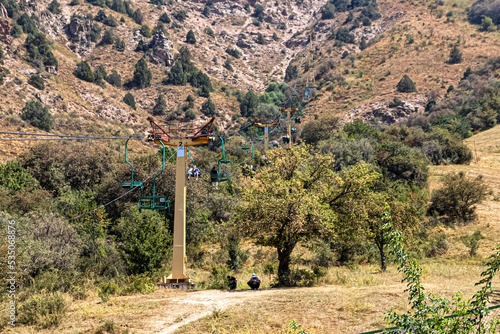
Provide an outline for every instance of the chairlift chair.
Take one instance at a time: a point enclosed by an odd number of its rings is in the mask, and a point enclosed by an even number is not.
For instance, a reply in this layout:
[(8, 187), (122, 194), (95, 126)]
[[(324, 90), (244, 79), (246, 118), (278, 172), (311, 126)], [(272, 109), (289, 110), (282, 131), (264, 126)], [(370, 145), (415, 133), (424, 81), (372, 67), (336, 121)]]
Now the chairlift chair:
[(131, 137), (129, 137), (126, 142), (125, 145), (125, 160), (131, 167), (131, 180), (129, 181), (122, 181), (121, 183), (121, 187), (124, 188), (132, 189), (136, 187), (140, 187), (143, 188), (143, 181), (134, 181), (134, 168), (132, 164), (128, 161), (128, 143)]
[(153, 192), (152, 196), (141, 196), (139, 200), (139, 211), (142, 212), (142, 209), (157, 210), (166, 210), (170, 211), (170, 201), (166, 200), (166, 196), (156, 196), (156, 178), (161, 175), (164, 171), (165, 167), (165, 146), (162, 141), (158, 141), (162, 146), (162, 170), (154, 177), (153, 182)]

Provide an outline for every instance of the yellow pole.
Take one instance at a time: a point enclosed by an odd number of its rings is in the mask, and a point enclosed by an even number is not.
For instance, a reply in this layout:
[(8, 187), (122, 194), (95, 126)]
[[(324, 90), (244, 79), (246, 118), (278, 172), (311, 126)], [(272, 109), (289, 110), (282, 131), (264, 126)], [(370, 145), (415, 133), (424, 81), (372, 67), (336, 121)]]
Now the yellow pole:
[(287, 112), (288, 131), (289, 145), (290, 150), (292, 148), (292, 144), (291, 129), (291, 124), (290, 113), (290, 109), (288, 109)]
[(264, 152), (266, 152), (268, 148), (268, 143), (269, 139), (268, 134), (269, 134), (268, 127), (267, 125), (264, 129)]
[(173, 255), (172, 274), (167, 279), (169, 283), (178, 283), (189, 282), (189, 278), (185, 275), (186, 269), (186, 187), (186, 150), (181, 141), (177, 149), (176, 176), (175, 201), (174, 226), (173, 251)]

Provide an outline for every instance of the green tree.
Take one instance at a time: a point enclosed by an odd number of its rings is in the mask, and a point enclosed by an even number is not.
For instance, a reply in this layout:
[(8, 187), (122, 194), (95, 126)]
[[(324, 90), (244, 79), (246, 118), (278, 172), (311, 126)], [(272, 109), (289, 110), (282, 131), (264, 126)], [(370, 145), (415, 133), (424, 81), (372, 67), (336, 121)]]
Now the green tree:
[(321, 10), (321, 19), (325, 20), (334, 18), (335, 10), (335, 6), (329, 2), (326, 4), (325, 4)]
[(105, 81), (106, 81), (108, 76), (106, 70), (103, 65), (99, 65), (94, 72), (94, 82), (98, 85), (102, 87), (105, 87)]
[(232, 63), (230, 58), (227, 58), (223, 66), (225, 68), (231, 72), (235, 71), (234, 70), (232, 66)]
[(284, 81), (287, 82), (288, 82), (297, 78), (298, 74), (298, 70), (296, 65), (292, 65), (290, 64), (286, 69)]
[(187, 83), (187, 75), (183, 72), (183, 67), (179, 61), (176, 61), (172, 67), (168, 74), (168, 82), (173, 85), (182, 86), (186, 85)]
[(309, 145), (315, 145), (322, 140), (328, 139), (338, 127), (340, 123), (340, 120), (337, 116), (330, 115), (320, 117), (316, 120), (312, 120), (305, 125), (301, 133), (301, 137), (304, 142)]
[(117, 27), (118, 25), (118, 24), (115, 18), (111, 15), (109, 15), (104, 22), (107, 26), (113, 27)]
[(362, 50), (366, 49), (368, 45), (366, 41), (366, 38), (363, 36), (359, 46), (360, 50)]
[(452, 221), (461, 221), (465, 222), (474, 217), (476, 206), (482, 202), (490, 192), (489, 188), (484, 182), (481, 175), (474, 178), (466, 176), (463, 171), (458, 173), (449, 173), (443, 177), (443, 187), (433, 192), (431, 200), (432, 204), (429, 209), (432, 213), (433, 210), (442, 215), (446, 215)]
[(58, 0), (53, 0), (49, 5), (47, 8), (51, 13), (56, 14), (61, 14), (60, 4), (56, 1)]
[(44, 82), (42, 78), (38, 75), (37, 74), (33, 74), (28, 81), (29, 84), (36, 88), (40, 90), (44, 90), (45, 88)]
[(22, 33), (23, 32), (22, 27), (15, 23), (13, 23), (10, 31), (10, 35), (15, 38), (17, 38), (21, 37)]
[(106, 81), (112, 85), (119, 88), (123, 86), (122, 85), (121, 77), (114, 69), (111, 74), (107, 77)]
[(471, 235), (464, 235), (460, 237), (461, 240), (465, 246), (469, 248), (469, 255), (471, 256), (475, 256), (479, 247), (480, 241), (483, 237), (480, 231), (481, 230), (477, 230)]
[(407, 93), (416, 92), (416, 86), (414, 82), (406, 75), (405, 74), (397, 85), (397, 90), (398, 92)]
[(114, 47), (116, 50), (120, 52), (124, 52), (126, 48), (125, 42), (121, 39), (117, 37), (115, 41)]
[(142, 13), (140, 9), (138, 9), (133, 13), (132, 17), (133, 19), (137, 24), (142, 25), (143, 21), (144, 18)]
[(131, 273), (138, 274), (152, 271), (161, 268), (171, 250), (172, 238), (165, 224), (164, 220), (158, 213), (147, 210), (141, 213), (135, 206), (126, 210), (126, 211), (118, 222), (116, 229), (119, 234), (119, 248), (128, 267)]
[(188, 32), (186, 38), (186, 42), (192, 44), (196, 44), (196, 39), (193, 31), (192, 30), (188, 30), (190, 31)]
[(110, 30), (106, 30), (104, 33), (100, 43), (98, 44), (103, 45), (111, 45), (114, 43), (114, 39), (113, 32), (110, 28)]
[(156, 100), (155, 105), (153, 108), (152, 112), (154, 116), (161, 116), (165, 114), (166, 106), (166, 102), (164, 98), (163, 94), (159, 94), (157, 99)]
[(123, 102), (130, 106), (132, 109), (136, 110), (135, 98), (134, 97), (131, 93), (128, 93), (124, 96), (123, 101)]
[(148, 67), (147, 63), (144, 57), (143, 57), (135, 64), (135, 68), (133, 77), (132, 81), (135, 87), (141, 88), (145, 88), (150, 86), (151, 84), (152, 74)]
[(29, 121), (31, 125), (38, 128), (48, 132), (52, 129), (53, 124), (52, 115), (49, 113), (48, 108), (43, 106), (41, 102), (37, 101), (27, 101), (25, 106), (22, 110), (21, 118), (26, 121)]
[(235, 219), (237, 228), (248, 237), (252, 238), (256, 243), (276, 248), (279, 262), (278, 271), (278, 286), (288, 286), (294, 284), (290, 277), (290, 265), (291, 255), (294, 249), (299, 242), (307, 243), (316, 238), (329, 234), (333, 234), (342, 215), (339, 206), (346, 208), (346, 203), (354, 209), (355, 203), (364, 199), (364, 193), (368, 192), (368, 188), (376, 177), (375, 173), (369, 171), (367, 166), (361, 165), (348, 171), (342, 176), (334, 173), (330, 168), (333, 163), (333, 157), (321, 154), (311, 154), (308, 147), (297, 147), (290, 150), (276, 150), (269, 152), (268, 157), (273, 163), (254, 178), (255, 186), (242, 189), (242, 200), (244, 204), (237, 208)]
[(202, 113), (208, 117), (212, 117), (216, 115), (216, 110), (215, 105), (211, 99), (210, 96), (202, 105), (200, 110)]
[(448, 61), (449, 64), (457, 64), (462, 62), (462, 54), (460, 50), (458, 49), (457, 45), (455, 45), (450, 52), (450, 57)]
[(146, 24), (143, 24), (140, 29), (141, 34), (145, 37), (148, 38), (150, 38), (152, 36), (150, 27)]
[(44, 34), (40, 32), (32, 33), (34, 34), (29, 33), (25, 41), (24, 45), (26, 48), (28, 61), (33, 65), (39, 67), (43, 65), (48, 66), (53, 66), (57, 68), (58, 64), (57, 60), (51, 51), (52, 47), (50, 42), (46, 38)]
[(240, 104), (240, 112), (243, 117), (251, 117), (254, 113), (259, 103), (259, 99), (257, 95), (251, 90), (249, 90), (243, 99)]
[(94, 74), (91, 69), (89, 64), (84, 60), (77, 64), (76, 68), (73, 72), (73, 73), (77, 78), (90, 82), (94, 82), (95, 79)]
[(351, 44), (355, 42), (355, 36), (348, 31), (350, 30), (344, 27), (340, 27), (335, 34), (335, 39), (341, 42), (346, 43), (351, 43)]
[(12, 160), (4, 164), (0, 164), (0, 188), (6, 189), (12, 191), (17, 191), (22, 190), (33, 187), (37, 184), (36, 179), (24, 168), (16, 161)]
[(78, 63), (76, 68), (74, 72), (73, 73), (76, 77), (82, 80), (89, 82), (94, 82), (95, 78), (94, 74), (89, 64), (85, 61), (80, 61), (82, 62)]
[(34, 34), (38, 33), (38, 27), (37, 25), (38, 21), (38, 17), (34, 14), (30, 17), (27, 13), (23, 13), (17, 20), (17, 24), (21, 26), (23, 30), (24, 33), (30, 34)]
[(167, 13), (162, 13), (159, 19), (159, 21), (163, 22), (163, 23), (167, 24), (171, 23), (171, 19), (169, 17)]
[(175, 19), (181, 22), (184, 22), (187, 16), (187, 15), (186, 11), (182, 10), (176, 11), (173, 15)]

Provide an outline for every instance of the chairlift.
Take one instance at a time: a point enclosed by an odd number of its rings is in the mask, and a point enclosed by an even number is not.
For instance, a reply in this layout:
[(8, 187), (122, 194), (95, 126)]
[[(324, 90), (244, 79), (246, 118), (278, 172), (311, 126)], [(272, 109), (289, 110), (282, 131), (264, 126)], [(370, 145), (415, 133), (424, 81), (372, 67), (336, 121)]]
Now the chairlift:
[(157, 141), (162, 145), (162, 170), (154, 177), (153, 182), (153, 192), (152, 196), (141, 196), (139, 200), (139, 211), (142, 212), (142, 209), (157, 210), (162, 210), (166, 209), (170, 212), (170, 201), (166, 200), (166, 196), (156, 196), (156, 178), (161, 175), (164, 171), (165, 167), (165, 146), (161, 140)]
[(140, 187), (143, 188), (143, 181), (134, 181), (134, 168), (132, 164), (128, 161), (128, 143), (131, 137), (129, 137), (126, 142), (125, 145), (125, 160), (131, 167), (131, 180), (129, 181), (122, 181), (121, 183), (121, 187), (124, 188), (132, 189), (136, 187)]

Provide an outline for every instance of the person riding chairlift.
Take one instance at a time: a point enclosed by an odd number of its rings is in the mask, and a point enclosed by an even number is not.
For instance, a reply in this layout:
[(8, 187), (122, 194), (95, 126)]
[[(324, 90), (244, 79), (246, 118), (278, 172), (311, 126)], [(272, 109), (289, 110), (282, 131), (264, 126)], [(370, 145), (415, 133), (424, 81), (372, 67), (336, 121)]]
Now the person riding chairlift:
[(273, 142), (273, 146), (274, 148), (278, 148), (279, 146), (279, 144), (277, 140), (274, 140)]
[(200, 177), (200, 172), (199, 168), (195, 165), (194, 164), (193, 171), (193, 175), (195, 178), (195, 180), (198, 180), (199, 175)]
[(193, 168), (190, 166), (188, 166), (187, 172), (186, 177), (187, 175), (187, 180), (190, 180), (190, 178), (193, 172)]

